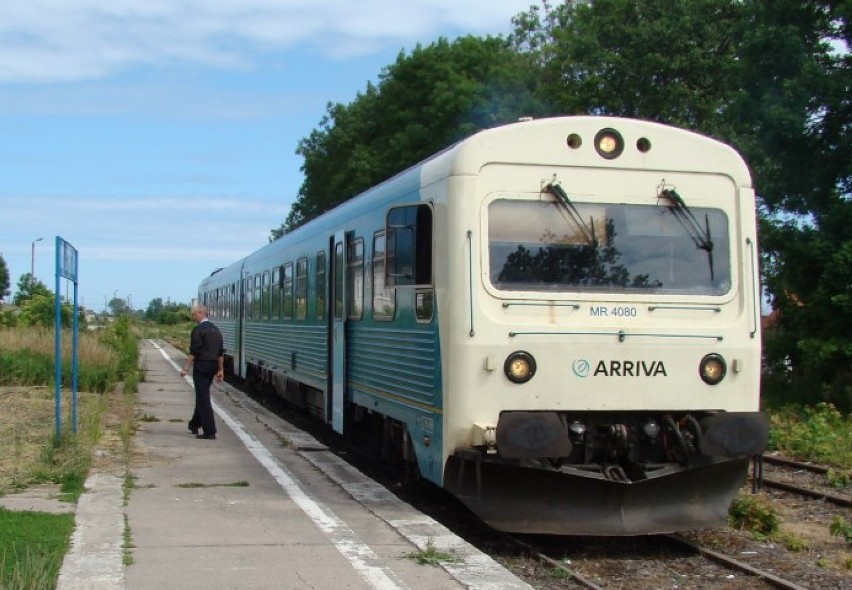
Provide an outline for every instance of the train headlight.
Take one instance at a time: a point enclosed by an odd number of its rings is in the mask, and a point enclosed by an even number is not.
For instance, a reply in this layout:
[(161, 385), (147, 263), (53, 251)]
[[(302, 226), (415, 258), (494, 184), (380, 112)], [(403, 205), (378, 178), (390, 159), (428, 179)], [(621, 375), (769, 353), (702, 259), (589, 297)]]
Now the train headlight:
[(599, 155), (607, 159), (614, 159), (621, 155), (624, 148), (624, 141), (620, 133), (614, 129), (606, 128), (599, 131), (595, 137), (595, 148)]
[(530, 380), (534, 376), (536, 369), (536, 363), (532, 355), (524, 351), (517, 351), (509, 355), (504, 364), (504, 371), (508, 379), (515, 383), (524, 383)]
[(702, 379), (706, 384), (715, 385), (722, 381), (726, 375), (727, 369), (726, 362), (722, 356), (714, 353), (706, 355), (701, 361), (699, 367), (699, 372)]

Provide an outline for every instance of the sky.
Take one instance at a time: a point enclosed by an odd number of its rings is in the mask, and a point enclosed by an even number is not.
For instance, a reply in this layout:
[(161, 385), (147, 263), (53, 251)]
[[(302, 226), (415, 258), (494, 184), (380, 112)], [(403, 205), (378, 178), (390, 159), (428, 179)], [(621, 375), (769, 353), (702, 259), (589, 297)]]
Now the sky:
[[(189, 304), (202, 278), (267, 244), (270, 230), (283, 222), (302, 182), (297, 144), (318, 126), (329, 102), (347, 104), (404, 51), (460, 35), (505, 35), (511, 31), (511, 17), (530, 8), (532, 0), (169, 0), (30, 0), (0, 2), (0, 251), (9, 269), (12, 294), (21, 275), (34, 269), (36, 278), (55, 291), (55, 245), (57, 235), (77, 249), (79, 262), (78, 295), (80, 304), (100, 312), (113, 297), (121, 297), (135, 309), (145, 309), (153, 298)], [(73, 284), (62, 278), (59, 293), (73, 297)]]

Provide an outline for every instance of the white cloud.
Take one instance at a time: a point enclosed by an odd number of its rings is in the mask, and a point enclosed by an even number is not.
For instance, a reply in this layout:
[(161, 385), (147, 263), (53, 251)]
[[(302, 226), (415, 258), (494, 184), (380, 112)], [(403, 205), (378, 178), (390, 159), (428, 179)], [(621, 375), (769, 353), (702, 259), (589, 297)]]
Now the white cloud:
[(31, 0), (0, 3), (0, 83), (32, 83), (94, 80), (135, 66), (168, 63), (200, 64), (216, 68), (246, 68), (258, 53), (279, 51), (302, 45), (328, 56), (340, 58), (376, 51), (380, 47), (409, 46), (417, 42), (429, 42), (439, 35), (465, 33), (483, 34), (509, 31), (511, 17), (528, 7), (531, 0), (403, 0), (188, 0)]

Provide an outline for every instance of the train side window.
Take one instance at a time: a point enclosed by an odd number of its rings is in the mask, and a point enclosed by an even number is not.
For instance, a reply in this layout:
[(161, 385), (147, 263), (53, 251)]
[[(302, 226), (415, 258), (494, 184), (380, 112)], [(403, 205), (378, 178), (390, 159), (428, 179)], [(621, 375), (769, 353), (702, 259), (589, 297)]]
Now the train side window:
[(281, 268), (280, 266), (273, 269), (270, 288), (271, 288), (271, 310), (270, 315), (271, 319), (276, 320), (280, 319), (281, 315), (281, 290)]
[(296, 264), (296, 296), (295, 300), (296, 310), (296, 320), (304, 320), (307, 316), (307, 269), (308, 263), (307, 258), (300, 258)]
[(283, 296), (283, 309), (282, 318), (286, 320), (291, 320), (293, 316), (293, 263), (288, 263), (283, 266), (282, 286)]
[(253, 309), (253, 319), (262, 319), (261, 311), (262, 307), (261, 284), (261, 274), (259, 273), (254, 276), (254, 286)]
[(269, 271), (265, 271), (262, 276), (261, 301), (261, 318), (267, 321), (270, 317), (270, 302), (271, 298), (270, 289), (270, 275)]
[(432, 281), (432, 209), (427, 205), (421, 204), (394, 208), (390, 209), (387, 216), (386, 231), (386, 287), (411, 286), (430, 286)]
[(248, 319), (252, 318), (253, 299), (252, 282), (252, 278), (246, 278), (243, 283), (243, 296), (244, 300), (243, 305), (243, 314)]
[(334, 319), (339, 321), (343, 319), (344, 309), (343, 286), (344, 270), (343, 265), (344, 257), (343, 242), (335, 243), (334, 262), (333, 291), (334, 292), (333, 313)]
[(347, 279), (347, 296), (348, 300), (347, 309), (347, 318), (351, 320), (362, 320), (363, 312), (364, 284), (364, 242), (361, 238), (347, 242), (347, 264), (348, 268)]
[(373, 281), (373, 319), (380, 321), (388, 321), (393, 320), (395, 314), (396, 300), (396, 293), (395, 289), (385, 287), (385, 234), (383, 231), (375, 233), (373, 241), (372, 275)]
[(316, 314), (317, 320), (321, 320), (325, 318), (326, 300), (326, 291), (327, 287), (326, 280), (326, 255), (324, 251), (319, 251), (316, 256), (315, 282), (316, 296)]

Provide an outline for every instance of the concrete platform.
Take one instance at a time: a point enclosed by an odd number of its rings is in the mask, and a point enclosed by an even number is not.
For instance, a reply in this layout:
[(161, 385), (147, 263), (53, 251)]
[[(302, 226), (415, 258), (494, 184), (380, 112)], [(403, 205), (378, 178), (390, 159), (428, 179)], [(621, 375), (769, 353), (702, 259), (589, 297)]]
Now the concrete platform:
[[(530, 589), (507, 570), (428, 517), (415, 510), (325, 449), (321, 444), (226, 385), (215, 384), (213, 396), (218, 428), (217, 440), (196, 440), (185, 427), (195, 402), (190, 380), (182, 380), (177, 372), (183, 356), (174, 349), (146, 340), (139, 349), (146, 375), (139, 388), (137, 413), (158, 420), (143, 423), (135, 438), (134, 486), (124, 507), (123, 495), (110, 478), (92, 479), (79, 505), (84, 508), (86, 496), (110, 499), (114, 509), (110, 524), (90, 527), (78, 516), (73, 546), (60, 572), (59, 590), (80, 588), (144, 590), (151, 589), (300, 589), (304, 588), (365, 589)], [(454, 557), (439, 567), (419, 564), (410, 555), (431, 546)], [(130, 549), (121, 547), (129, 539)]]

